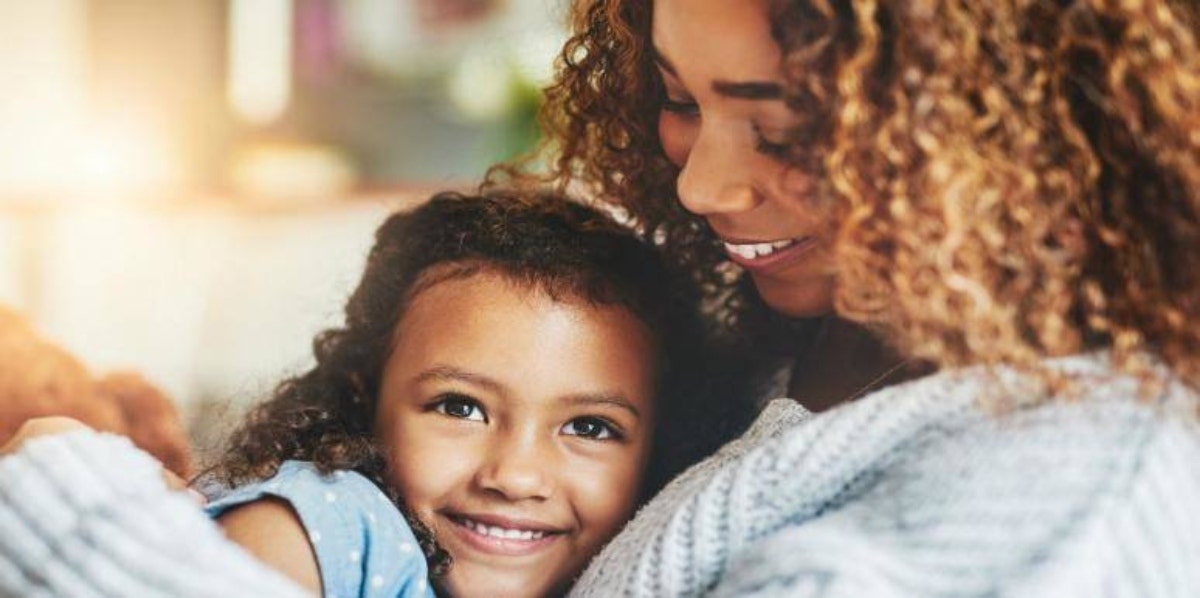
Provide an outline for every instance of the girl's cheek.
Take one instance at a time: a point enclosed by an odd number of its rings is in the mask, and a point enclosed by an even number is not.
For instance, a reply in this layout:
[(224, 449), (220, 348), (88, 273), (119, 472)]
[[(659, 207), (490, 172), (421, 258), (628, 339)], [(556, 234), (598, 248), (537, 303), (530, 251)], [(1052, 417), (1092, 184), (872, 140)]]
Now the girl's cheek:
[(645, 469), (637, 455), (631, 453), (607, 463), (600, 461), (592, 462), (591, 467), (581, 464), (568, 468), (566, 474), (572, 478), (572, 485), (577, 491), (576, 496), (586, 497), (587, 505), (586, 509), (594, 523), (615, 529), (631, 516), (635, 507)]

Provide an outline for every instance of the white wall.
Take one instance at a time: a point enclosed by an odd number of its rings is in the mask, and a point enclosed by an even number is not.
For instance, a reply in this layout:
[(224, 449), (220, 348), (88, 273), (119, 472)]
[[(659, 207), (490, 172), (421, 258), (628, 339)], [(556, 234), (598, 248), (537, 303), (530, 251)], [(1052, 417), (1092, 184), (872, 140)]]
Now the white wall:
[(28, 314), (42, 332), (76, 354), (97, 373), (117, 369), (136, 369), (177, 399), (186, 414), (194, 412), (202, 401), (245, 401), (259, 398), (281, 377), (311, 363), (310, 342), (315, 333), (338, 322), (341, 308), (361, 272), (374, 229), (389, 211), (414, 199), (399, 196), (279, 210), (239, 208), (230, 203), (175, 207), (110, 203), (17, 209), (0, 205), (0, 300)]

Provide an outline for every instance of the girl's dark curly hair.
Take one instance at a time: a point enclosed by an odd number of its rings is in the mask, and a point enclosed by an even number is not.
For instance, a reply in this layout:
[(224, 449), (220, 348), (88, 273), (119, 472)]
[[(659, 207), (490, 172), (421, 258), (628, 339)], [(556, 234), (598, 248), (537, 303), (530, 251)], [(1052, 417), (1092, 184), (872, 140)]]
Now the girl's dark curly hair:
[[(772, 0), (767, 2), (775, 40), (782, 50), (786, 101), (802, 122), (793, 133), (788, 163), (809, 175), (833, 207), (839, 315), (878, 326), (904, 352), (940, 365), (1002, 362), (1032, 365), (1041, 357), (1111, 346), (1118, 366), (1137, 371), (1138, 354), (1156, 353), (1193, 384), (1200, 384), (1200, 162), (1200, 25), (1195, 2), (1179, 0)], [(738, 297), (713, 234), (680, 207), (675, 188), (678, 170), (665, 158), (655, 130), (664, 93), (653, 61), (650, 0), (575, 0), (572, 13), (573, 34), (563, 52), (541, 116), (547, 132), (544, 179), (583, 187), (625, 208), (665, 250), (707, 282), (714, 296)]]
[[(734, 356), (721, 354), (704, 339), (697, 289), (667, 266), (656, 251), (601, 212), (556, 196), (493, 190), (480, 197), (442, 192), (411, 212), (393, 214), (379, 228), (361, 280), (346, 305), (344, 325), (319, 333), (314, 342), (315, 367), (280, 384), (270, 399), (253, 410), (231, 437), (226, 453), (206, 475), (219, 484), (234, 486), (271, 477), (285, 459), (312, 461), (321, 471), (353, 470), (376, 482), (402, 509), (403, 501), (385, 483), (386, 459), (372, 431), (382, 370), (396, 342), (396, 328), (413, 296), (437, 282), (483, 272), (496, 273), (532, 291), (548, 293), (554, 300), (625, 308), (641, 320), (656, 339), (659, 413), (649, 468), (640, 495), (646, 498), (685, 466), (712, 452), (747, 424), (753, 407), (721, 400), (729, 387), (746, 382), (736, 372)], [(436, 575), (450, 563), (421, 523), (409, 517)], [(707, 369), (717, 376), (698, 375)]]

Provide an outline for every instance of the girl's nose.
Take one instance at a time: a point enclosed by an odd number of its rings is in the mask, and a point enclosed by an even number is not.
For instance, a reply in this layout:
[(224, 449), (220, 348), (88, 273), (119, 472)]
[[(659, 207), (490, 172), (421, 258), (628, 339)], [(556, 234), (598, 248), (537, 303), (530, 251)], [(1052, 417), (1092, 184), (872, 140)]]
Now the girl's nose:
[(750, 148), (740, 147), (736, 137), (714, 126), (702, 125), (682, 167), (677, 183), (677, 192), (682, 205), (692, 213), (704, 217), (742, 212), (752, 210), (761, 203), (762, 198), (754, 183), (752, 166), (744, 153), (754, 151)]
[(533, 439), (515, 437), (498, 439), (491, 448), (489, 457), (481, 464), (476, 477), (478, 486), (483, 490), (502, 496), (510, 501), (529, 500), (542, 500), (550, 497), (553, 493), (553, 477), (548, 469), (553, 466), (551, 457), (546, 449)]

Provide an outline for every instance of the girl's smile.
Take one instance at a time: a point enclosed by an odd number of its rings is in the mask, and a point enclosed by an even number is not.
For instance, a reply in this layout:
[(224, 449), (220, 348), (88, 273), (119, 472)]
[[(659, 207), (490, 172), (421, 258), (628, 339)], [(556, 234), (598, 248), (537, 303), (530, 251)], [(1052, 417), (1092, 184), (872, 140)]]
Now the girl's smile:
[(485, 553), (501, 556), (525, 556), (548, 548), (554, 542), (571, 531), (550, 526), (537, 521), (512, 519), (499, 516), (482, 514), (468, 516), (439, 513), (453, 524), (452, 529), (469, 548)]

